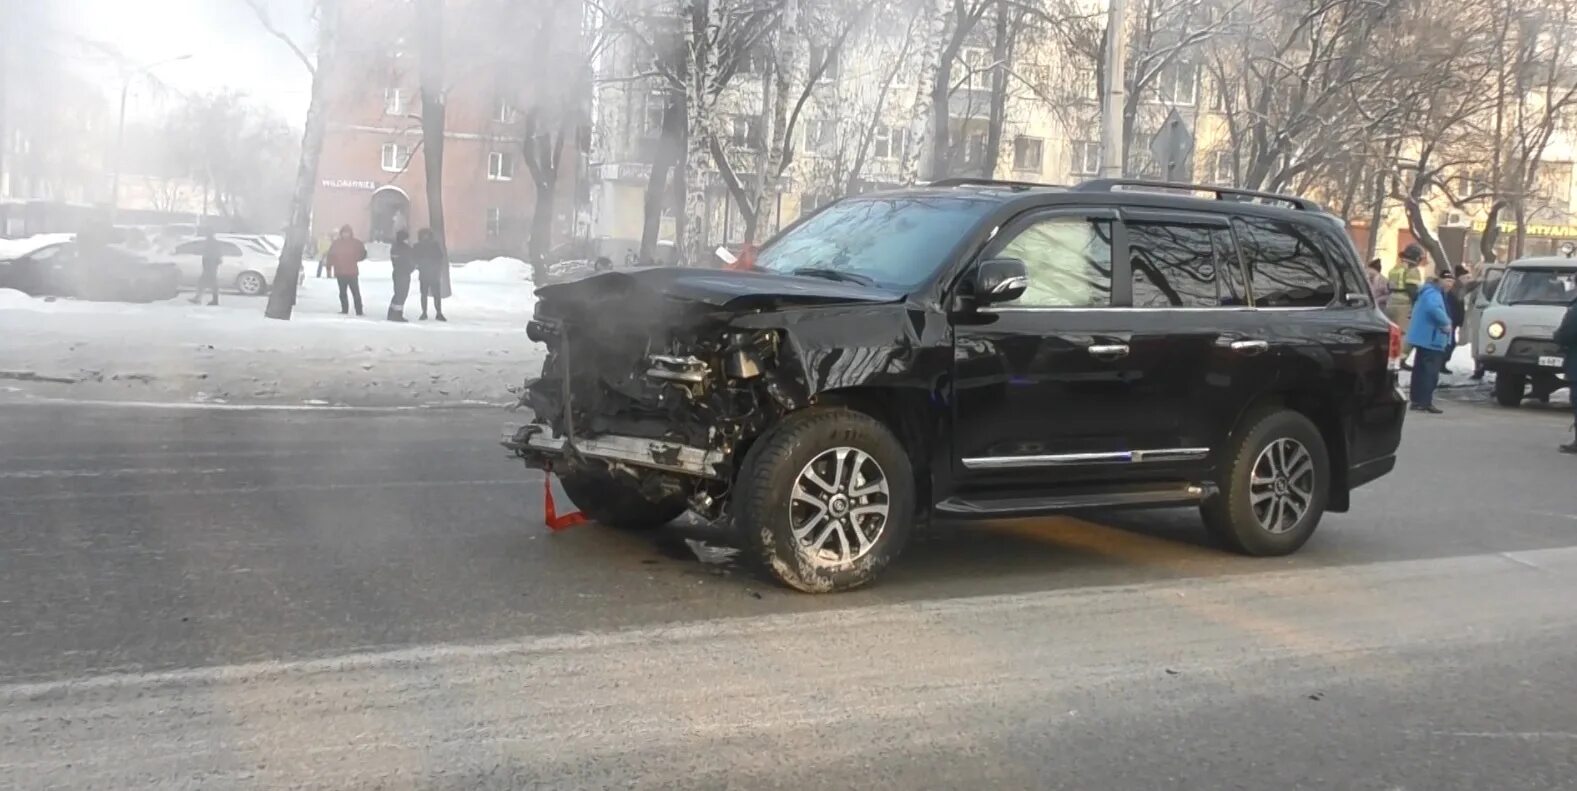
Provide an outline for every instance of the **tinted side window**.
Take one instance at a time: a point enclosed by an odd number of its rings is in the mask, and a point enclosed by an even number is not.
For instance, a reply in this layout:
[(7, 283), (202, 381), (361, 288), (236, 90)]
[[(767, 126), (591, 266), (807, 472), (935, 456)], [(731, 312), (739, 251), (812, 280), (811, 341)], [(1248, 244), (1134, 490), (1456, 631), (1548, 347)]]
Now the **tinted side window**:
[(1029, 307), (1105, 307), (1110, 305), (1112, 281), (1112, 221), (1077, 217), (1055, 217), (1033, 223), (1008, 242), (996, 257), (1020, 259), (1025, 265), (1030, 283), (1024, 295), (1008, 306)]
[(1337, 288), (1330, 268), (1318, 252), (1310, 232), (1285, 222), (1256, 218), (1238, 218), (1233, 221), (1247, 267), (1255, 307), (1323, 307), (1332, 303), (1337, 295)]
[(188, 255), (201, 255), (203, 251), (203, 242), (199, 241), (185, 243), (179, 246), (173, 251), (177, 254)]
[(1223, 227), (1211, 229), (1220, 271), (1221, 306), (1229, 307), (1243, 307), (1249, 305), (1248, 289), (1237, 244), (1231, 229)]
[(1133, 284), (1133, 306), (1143, 308), (1202, 308), (1219, 307), (1222, 303), (1218, 274), (1218, 259), (1210, 227), (1176, 224), (1132, 223), (1128, 225)]
[(221, 245), (221, 253), (222, 257), (238, 257), (242, 256), (242, 251), (237, 245), (224, 241)]

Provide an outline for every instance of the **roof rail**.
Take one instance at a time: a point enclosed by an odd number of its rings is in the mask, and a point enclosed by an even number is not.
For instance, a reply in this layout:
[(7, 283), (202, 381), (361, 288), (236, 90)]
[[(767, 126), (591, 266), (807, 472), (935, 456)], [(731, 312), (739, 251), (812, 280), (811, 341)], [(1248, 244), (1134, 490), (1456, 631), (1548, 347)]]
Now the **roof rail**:
[(1079, 192), (1110, 192), (1125, 188), (1141, 188), (1150, 190), (1214, 194), (1216, 200), (1230, 200), (1246, 202), (1257, 200), (1284, 204), (1300, 211), (1322, 211), (1322, 207), (1315, 201), (1289, 195), (1217, 186), (1133, 179), (1110, 179), (1102, 178), (1083, 182), (1072, 189)]
[(1045, 189), (1050, 188), (1067, 189), (1061, 185), (1021, 181), (1001, 180), (979, 177), (951, 177), (930, 182), (927, 186), (936, 187), (980, 186), (1002, 187), (1019, 190), (1028, 189)]

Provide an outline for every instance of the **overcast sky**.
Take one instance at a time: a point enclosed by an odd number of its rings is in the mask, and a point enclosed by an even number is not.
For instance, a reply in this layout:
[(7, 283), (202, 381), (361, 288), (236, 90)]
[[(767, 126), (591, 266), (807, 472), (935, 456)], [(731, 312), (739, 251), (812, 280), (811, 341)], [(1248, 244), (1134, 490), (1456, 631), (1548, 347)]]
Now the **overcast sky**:
[[(265, 33), (244, 0), (40, 0), (56, 5), (55, 24), (66, 26), (64, 34), (107, 44), (135, 64), (147, 64), (187, 54), (190, 59), (157, 67), (153, 72), (160, 81), (179, 92), (203, 92), (227, 88), (239, 90), (276, 109), (294, 125), (304, 117), (311, 77), (284, 44)], [(310, 50), (311, 23), (307, 13), (308, 0), (268, 0), (274, 21)], [(106, 63), (84, 58), (83, 68), (97, 71), (109, 94), (118, 94), (120, 80)], [(134, 92), (129, 112), (137, 114), (154, 111), (153, 99), (141, 92)]]

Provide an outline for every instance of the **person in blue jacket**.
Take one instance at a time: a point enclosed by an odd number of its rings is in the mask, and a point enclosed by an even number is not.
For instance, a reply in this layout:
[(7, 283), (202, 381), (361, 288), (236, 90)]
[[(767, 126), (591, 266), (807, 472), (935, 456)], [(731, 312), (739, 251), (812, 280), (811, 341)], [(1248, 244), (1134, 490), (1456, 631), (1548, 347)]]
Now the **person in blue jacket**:
[[(1577, 297), (1574, 297), (1553, 338), (1564, 354), (1564, 371), (1565, 377), (1573, 392), (1572, 402), (1574, 413), (1574, 432), (1577, 432)], [(1572, 442), (1560, 447), (1561, 452), (1569, 454), (1577, 454), (1577, 435)]]
[(1437, 414), (1443, 413), (1433, 402), (1441, 371), (1454, 348), (1453, 323), (1446, 306), (1446, 296), (1456, 285), (1455, 275), (1449, 269), (1440, 273), (1438, 279), (1425, 283), (1418, 293), (1405, 341), (1416, 349), (1410, 388), (1411, 410)]

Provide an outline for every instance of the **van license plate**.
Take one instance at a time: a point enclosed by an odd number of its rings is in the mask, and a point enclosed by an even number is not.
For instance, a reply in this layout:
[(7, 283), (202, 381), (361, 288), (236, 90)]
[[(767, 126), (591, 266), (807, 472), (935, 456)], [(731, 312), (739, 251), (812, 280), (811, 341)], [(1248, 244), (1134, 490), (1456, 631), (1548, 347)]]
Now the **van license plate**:
[(1547, 367), (1560, 368), (1564, 366), (1564, 358), (1556, 356), (1542, 356), (1538, 358), (1538, 365), (1542, 367)]

